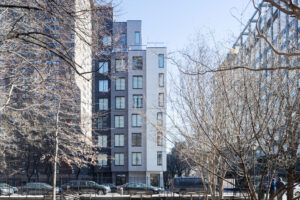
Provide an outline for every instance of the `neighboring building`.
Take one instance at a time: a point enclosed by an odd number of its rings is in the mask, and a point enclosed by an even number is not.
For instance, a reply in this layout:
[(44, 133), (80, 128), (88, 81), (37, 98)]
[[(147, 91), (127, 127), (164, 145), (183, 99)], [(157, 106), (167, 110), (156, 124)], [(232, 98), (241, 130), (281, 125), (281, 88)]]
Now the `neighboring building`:
[[(229, 56), (233, 60), (230, 60), (233, 64), (250, 63), (252, 68), (267, 68), (272, 66), (275, 64), (284, 66), (287, 64), (295, 67), (300, 61), (299, 56), (288, 57), (283, 55), (280, 56), (273, 51), (268, 43), (262, 37), (257, 37), (258, 33), (256, 27), (256, 23), (260, 32), (264, 35), (277, 51), (286, 53), (299, 52), (300, 47), (299, 34), (300, 25), (298, 20), (294, 16), (286, 14), (275, 7), (272, 6), (268, 3), (263, 2), (258, 5), (262, 12), (261, 17), (259, 12), (255, 11), (243, 30), (240, 34), (233, 46)], [(293, 0), (294, 4), (299, 6), (298, 0)], [(271, 71), (266, 71), (264, 76), (268, 76)]]
[[(101, 183), (106, 182), (111, 182), (118, 185), (128, 182), (145, 183), (159, 186), (163, 186), (163, 171), (166, 171), (166, 153), (164, 136), (165, 132), (164, 129), (166, 121), (165, 113), (166, 109), (166, 62), (165, 58), (166, 52), (166, 47), (146, 47), (142, 45), (141, 21), (137, 20), (129, 20), (126, 22), (113, 22), (112, 12), (112, 8), (107, 7), (106, 9), (111, 9), (111, 17), (106, 17), (107, 20), (103, 21), (101, 12), (93, 14), (94, 23), (93, 21), (95, 39), (94, 43), (98, 45), (94, 47), (93, 67), (95, 72), (93, 76), (93, 113), (94, 119), (93, 136), (99, 146), (98, 166), (95, 172), (97, 175), (97, 181)], [(99, 37), (96, 24), (103, 23), (107, 26), (107, 33)]]
[[(10, 84), (14, 84), (14, 88), (12, 91), (9, 106), (17, 108), (32, 107), (32, 109), (25, 109), (21, 112), (12, 110), (7, 114), (0, 111), (0, 131), (4, 127), (2, 119), (24, 120), (18, 123), (24, 125), (19, 127), (20, 137), (20, 146), (25, 145), (21, 156), (24, 158), (19, 162), (14, 161), (21, 169), (21, 177), (32, 177), (31, 180), (50, 180), (45, 177), (52, 175), (51, 166), (48, 171), (46, 169), (51, 163), (42, 165), (40, 152), (36, 152), (35, 148), (22, 142), (23, 133), (37, 130), (45, 135), (43, 142), (50, 138), (54, 131), (54, 127), (53, 122), (57, 112), (57, 102), (60, 101), (60, 120), (65, 122), (66, 125), (61, 129), (68, 133), (79, 134), (83, 134), (89, 137), (92, 135), (92, 82), (84, 80), (93, 78), (91, 73), (87, 73), (81, 76), (76, 73), (71, 66), (75, 66), (79, 73), (90, 72), (92, 69), (92, 49), (90, 45), (92, 32), (91, 13), (89, 12), (82, 13), (82, 18), (74, 18), (61, 11), (60, 15), (51, 14), (46, 11), (33, 11), (29, 12), (24, 15), (20, 9), (7, 9), (7, 13), (0, 9), (1, 16), (0, 20), (0, 24), (4, 26), (7, 22), (8, 26), (13, 24), (10, 20), (18, 19), (20, 13), (24, 16), (16, 27), (14, 31), (26, 32), (35, 31), (43, 33), (34, 36), (39, 39), (33, 41), (39, 44), (38, 40), (43, 41), (39, 43), (48, 47), (47, 49), (18, 39), (12, 41), (4, 42), (0, 48), (5, 47), (0, 52), (0, 107), (6, 103), (10, 89)], [(77, 11), (90, 9), (90, 0), (69, 1), (60, 2), (67, 6), (71, 10)], [(71, 167), (62, 167), (57, 170), (58, 178), (72, 174)], [(58, 10), (53, 6), (53, 2), (48, 2), (51, 9), (54, 13)], [(10, 51), (22, 56), (14, 56)], [(38, 123), (45, 125), (37, 128)], [(62, 146), (67, 140), (60, 141)], [(24, 40), (30, 38), (27, 36), (23, 36)], [(23, 1), (24, 6), (29, 2)], [(11, 112), (16, 112), (16, 115), (12, 115)], [(73, 139), (72, 134), (69, 139)], [(66, 139), (61, 136), (61, 140)], [(41, 146), (46, 144), (41, 142)], [(44, 103), (44, 107), (40, 106)], [(14, 119), (17, 115), (18, 119)], [(35, 125), (35, 129), (31, 129)]]
[[(276, 121), (274, 129), (278, 131), (278, 141), (282, 140), (281, 136), (286, 134), (298, 136), (299, 129), (293, 129), (290, 131), (288, 126), (293, 127), (297, 122), (296, 114), (297, 110), (296, 108), (290, 116), (286, 114), (289, 107), (293, 107), (298, 105), (297, 101), (300, 84), (299, 70), (286, 70), (281, 69), (281, 71), (275, 70), (281, 67), (299, 67), (300, 60), (300, 56), (291, 56), (293, 53), (300, 52), (300, 23), (295, 16), (286, 14), (281, 10), (273, 6), (269, 3), (263, 1), (257, 6), (261, 10), (261, 14), (256, 10), (237, 39), (228, 55), (223, 67), (247, 66), (254, 69), (264, 69), (273, 68), (273, 70), (262, 70), (260, 97), (261, 102), (258, 102), (261, 107), (265, 105), (273, 105), (268, 107), (272, 109), (274, 113), (281, 114), (280, 120)], [(260, 165), (264, 165), (264, 152), (259, 146), (256, 150), (256, 165), (253, 171), (256, 175), (262, 173)], [(298, 141), (298, 146), (297, 155), (289, 161), (284, 161), (296, 166), (296, 174), (299, 174), (300, 145)], [(236, 70), (232, 70), (235, 77), (231, 79), (233, 85), (243, 79), (241, 71)], [(275, 98), (269, 101), (274, 94), (278, 95), (276, 90), (282, 91), (282, 99), (279, 101)], [(275, 172), (282, 177), (287, 177), (287, 171), (280, 168)], [(300, 6), (299, 0), (292, 0), (293, 4)], [(276, 110), (280, 105), (284, 108), (281, 113)], [(284, 7), (289, 10), (282, 2), (278, 2), (280, 6)], [(253, 77), (261, 75), (259, 72), (254, 72)], [(259, 34), (263, 35), (266, 38), (258, 37)], [(278, 80), (276, 74), (282, 75)], [(273, 125), (270, 121), (268, 126), (272, 127)], [(273, 46), (277, 53), (270, 47)], [(283, 91), (282, 85), (286, 85)], [(284, 121), (285, 116), (288, 120)], [(284, 145), (288, 146), (289, 142)], [(277, 85), (280, 82), (281, 86)]]

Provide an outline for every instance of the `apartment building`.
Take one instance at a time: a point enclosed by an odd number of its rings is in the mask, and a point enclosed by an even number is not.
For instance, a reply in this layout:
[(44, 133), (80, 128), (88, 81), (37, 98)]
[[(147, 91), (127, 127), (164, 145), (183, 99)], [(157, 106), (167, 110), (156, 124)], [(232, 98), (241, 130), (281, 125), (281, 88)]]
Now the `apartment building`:
[[(261, 12), (255, 11), (233, 45), (230, 54), (228, 54), (234, 64), (250, 63), (252, 68), (267, 68), (275, 64), (278, 64), (283, 66), (287, 64), (295, 67), (299, 61), (299, 56), (292, 56), (288, 58), (284, 53), (288, 53), (299, 52), (300, 45), (299, 40), (299, 20), (292, 15), (289, 15), (277, 8), (266, 2), (261, 2), (258, 6)], [(279, 52), (284, 54), (280, 54), (274, 52), (268, 42)], [(293, 3), (299, 6), (299, 0), (294, 0)], [(265, 36), (266, 39), (258, 37), (259, 33)], [(285, 7), (282, 2), (280, 6)], [(266, 72), (266, 76), (271, 72)]]
[[(297, 109), (292, 110), (290, 116), (286, 114), (291, 108), (299, 104), (299, 95), (300, 81), (299, 70), (292, 69), (299, 66), (300, 61), (300, 57), (295, 54), (300, 52), (300, 43), (299, 36), (300, 24), (298, 19), (292, 14), (292, 10), (282, 2), (278, 2), (278, 7), (264, 1), (257, 5), (260, 12), (257, 9), (253, 14), (233, 45), (230, 53), (228, 54), (227, 59), (229, 66), (247, 66), (251, 69), (260, 69), (261, 71), (254, 72), (251, 77), (257, 79), (259, 83), (260, 94), (258, 104), (261, 108), (265, 107), (264, 114), (271, 110), (274, 118), (280, 116), (283, 120), (278, 120), (275, 124), (270, 121), (268, 125), (274, 130), (276, 130), (276, 140), (282, 142), (285, 140), (293, 142), (284, 143), (285, 148), (293, 145), (297, 148), (288, 150), (293, 157), (288, 156), (285, 160), (291, 166), (295, 165), (296, 174), (300, 174), (300, 153), (300, 147), (299, 142), (294, 144), (293, 137), (299, 135), (299, 131), (295, 130), (291, 131), (289, 129), (299, 122), (296, 116)], [(243, 80), (243, 73), (233, 70), (234, 78), (232, 78), (232, 83), (238, 85), (239, 80)], [(256, 152), (256, 157), (264, 157), (265, 155), (261, 148), (261, 143), (253, 148)], [(281, 167), (276, 172), (279, 177), (288, 177), (287, 173), (283, 167), (279, 165)], [(299, 6), (300, 4), (299, 0), (294, 0), (290, 3)], [(262, 173), (260, 168), (254, 173), (258, 174)], [(284, 156), (284, 152), (280, 152), (280, 156)], [(278, 107), (284, 107), (280, 112)], [(282, 95), (277, 94), (281, 91)], [(289, 137), (293, 139), (285, 139)], [(276, 141), (273, 145), (276, 146)], [(278, 153), (275, 150), (274, 154)], [(285, 9), (279, 9), (280, 7)]]
[(97, 19), (102, 19), (102, 14), (98, 13), (94, 15), (94, 22), (103, 23), (108, 28), (106, 34), (98, 35), (97, 27), (94, 26), (94, 43), (98, 44), (94, 48), (93, 67), (94, 71), (93, 78), (93, 137), (99, 147), (98, 164), (95, 171), (98, 183), (111, 182), (118, 185), (128, 182), (145, 183), (158, 186), (163, 186), (163, 173), (166, 169), (166, 152), (164, 136), (166, 119), (165, 115), (166, 107), (166, 62), (165, 58), (166, 52), (166, 47), (154, 47), (142, 45), (142, 32), (141, 28), (142, 22), (139, 20), (129, 20), (125, 22), (113, 22), (112, 13), (111, 9), (111, 17), (106, 17), (107, 20), (99, 22)]
[[(51, 167), (51, 162), (47, 163), (41, 162), (42, 150), (37, 151), (34, 145), (28, 144), (28, 140), (23, 140), (27, 133), (36, 132), (42, 139), (40, 146), (52, 146), (45, 141), (51, 141), (53, 137), (53, 125), (58, 109), (60, 112), (59, 119), (64, 122), (66, 126), (60, 126), (60, 131), (71, 135), (67, 139), (60, 135), (60, 145), (64, 146), (64, 141), (76, 142), (75, 136), (81, 135), (92, 136), (92, 82), (85, 79), (92, 79), (91, 73), (81, 75), (75, 74), (75, 69), (80, 73), (92, 72), (92, 50), (90, 46), (91, 40), (90, 36), (92, 29), (91, 16), (89, 12), (82, 13), (82, 18), (71, 17), (61, 8), (68, 7), (69, 11), (78, 11), (91, 9), (89, 1), (83, 0), (56, 2), (46, 1), (38, 5), (29, 1), (23, 1), (21, 5), (45, 6), (48, 10), (32, 10), (27, 12), (19, 9), (0, 9), (1, 15), (0, 22), (1, 26), (6, 27), (15, 26), (14, 31), (25, 35), (20, 40), (4, 41), (0, 47), (0, 108), (6, 103), (10, 107), (25, 110), (20, 111), (12, 109), (0, 110), (0, 132), (5, 131), (12, 136), (16, 135), (20, 142), (16, 144), (21, 150), (22, 159), (7, 160), (14, 165), (7, 165), (12, 169), (20, 171), (19, 175), (21, 183), (23, 178), (30, 177), (32, 181), (38, 180), (43, 181), (52, 174)], [(72, 172), (70, 166), (61, 165), (57, 172), (59, 178)], [(15, 128), (5, 124), (11, 120), (18, 124)], [(39, 33), (33, 36), (25, 34), (33, 31)], [(2, 38), (6, 31), (2, 28), (1, 32)], [(1, 137), (2, 143), (7, 142)], [(22, 14), (24, 17), (19, 18)]]

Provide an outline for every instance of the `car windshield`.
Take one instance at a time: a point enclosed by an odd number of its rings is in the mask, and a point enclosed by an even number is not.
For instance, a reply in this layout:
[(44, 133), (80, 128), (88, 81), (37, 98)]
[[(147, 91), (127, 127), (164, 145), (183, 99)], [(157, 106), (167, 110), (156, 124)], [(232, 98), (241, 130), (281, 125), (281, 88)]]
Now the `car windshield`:
[(10, 187), (8, 184), (4, 183), (0, 183), (0, 187)]
[(38, 188), (50, 188), (48, 189), (52, 188), (52, 186), (45, 183), (40, 183), (36, 182), (38, 183), (27, 183), (26, 186)]
[(142, 187), (146, 187), (146, 184), (137, 184), (136, 186), (140, 188)]

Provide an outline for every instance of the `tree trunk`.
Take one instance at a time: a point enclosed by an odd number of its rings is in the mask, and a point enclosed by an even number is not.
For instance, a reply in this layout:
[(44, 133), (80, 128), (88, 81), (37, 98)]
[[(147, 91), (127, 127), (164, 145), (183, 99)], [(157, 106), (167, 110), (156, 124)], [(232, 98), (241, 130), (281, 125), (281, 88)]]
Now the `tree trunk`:
[(293, 190), (294, 178), (294, 174), (295, 170), (293, 166), (292, 168), (290, 168), (286, 171), (288, 172), (287, 183), (287, 200), (292, 200), (293, 198)]
[(54, 157), (53, 170), (53, 192), (52, 190), (53, 196), (53, 200), (56, 200), (56, 176), (57, 172), (56, 174), (57, 168), (57, 163), (58, 147), (58, 141), (57, 134), (56, 132), (55, 143), (55, 153)]
[(52, 193), (53, 198), (51, 199), (56, 200), (56, 180), (57, 174), (56, 176), (58, 157), (58, 138), (59, 124), (59, 120), (60, 106), (60, 102), (59, 102), (56, 118), (56, 123), (55, 140), (55, 150), (54, 155), (53, 172), (53, 189)]

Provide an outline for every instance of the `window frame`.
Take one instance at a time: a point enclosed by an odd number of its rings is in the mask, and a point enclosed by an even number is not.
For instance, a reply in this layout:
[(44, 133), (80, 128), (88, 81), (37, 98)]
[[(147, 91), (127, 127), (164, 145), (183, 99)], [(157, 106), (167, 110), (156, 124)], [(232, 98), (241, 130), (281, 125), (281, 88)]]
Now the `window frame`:
[[(108, 128), (108, 116), (101, 116), (97, 118), (97, 129), (100, 130), (107, 128)], [(99, 127), (99, 124), (102, 123), (102, 127)], [(104, 118), (106, 121), (104, 124)], [(106, 124), (105, 128), (104, 125), (105, 124)]]
[[(98, 87), (99, 92), (108, 92), (109, 90), (109, 84), (108, 80), (104, 80), (106, 79), (102, 80), (99, 80), (98, 85), (99, 89)], [(102, 85), (103, 90), (99, 90), (101, 89), (100, 85)]]
[[(142, 152), (132, 152), (132, 166), (142, 166)], [(137, 159), (138, 156), (137, 155), (140, 155), (140, 163), (135, 163), (133, 162), (138, 160), (133, 158), (135, 157), (134, 156), (135, 154)]]
[[(126, 63), (124, 59), (115, 59), (115, 71), (118, 72), (122, 72), (126, 71)], [(116, 66), (120, 66), (116, 64), (120, 61), (121, 61), (121, 66), (123, 67), (119, 68), (121, 67), (116, 68), (118, 67)]]
[[(115, 96), (115, 109), (118, 110), (122, 110), (126, 109), (126, 100), (125, 96)], [(119, 100), (120, 98), (120, 102)]]
[[(124, 152), (115, 152), (114, 155), (114, 165), (117, 166), (124, 166), (125, 162), (125, 156)], [(122, 155), (123, 156), (122, 163), (120, 157)], [(117, 160), (117, 155), (119, 155), (118, 158)], [(117, 163), (118, 160), (118, 165)]]
[[(141, 147), (142, 145), (142, 133), (132, 133), (131, 144), (132, 147)], [(135, 137), (138, 136), (140, 137)], [(138, 142), (139, 140), (139, 144)]]
[(108, 35), (106, 35), (102, 37), (102, 44), (104, 47), (108, 47), (112, 45), (112, 37)]
[[(116, 133), (115, 135), (114, 133), (114, 147), (124, 147), (125, 145), (125, 138), (124, 134), (120, 133)], [(121, 140), (122, 142), (121, 137), (122, 135), (123, 139), (123, 143), (121, 146)], [(115, 138), (120, 138), (118, 139), (119, 143), (118, 141), (119, 144), (117, 145), (116, 141), (118, 140)]]
[[(98, 138), (97, 145), (102, 148), (107, 148), (108, 146), (108, 136), (106, 135), (98, 135), (97, 140)], [(101, 142), (103, 144), (100, 144), (100, 140)], [(99, 139), (102, 138), (101, 140)]]
[[(115, 86), (115, 90), (118, 91), (122, 91), (126, 90), (126, 78), (122, 77), (120, 77), (116, 79)], [(120, 87), (121, 89), (119, 89), (117, 88), (118, 84), (118, 80), (119, 81), (124, 81), (124, 89), (122, 89), (122, 87)], [(119, 86), (122, 86), (121, 82), (120, 83), (120, 85)]]
[(135, 70), (143, 70), (143, 56), (132, 56), (132, 69)]
[[(143, 89), (143, 76), (141, 75), (133, 75), (132, 82), (133, 80), (132, 84), (132, 88), (135, 89)], [(136, 79), (136, 83), (135, 85), (135, 81)], [(136, 84), (136, 88), (135, 86)]]
[[(97, 72), (101, 74), (108, 74), (109, 70), (109, 65), (108, 61), (99, 61), (98, 64), (98, 68)], [(102, 63), (104, 64), (101, 64)]]
[(140, 114), (134, 113), (131, 115), (131, 126), (134, 127), (142, 127), (143, 122), (142, 121), (142, 116)]
[(143, 108), (143, 95), (141, 94), (134, 94), (133, 97), (133, 108)]
[[(124, 128), (125, 126), (125, 116), (123, 115), (114, 115), (114, 127), (117, 128)], [(116, 118), (120, 118), (117, 120), (119, 121), (119, 125), (121, 124), (120, 121), (121, 118), (123, 118), (123, 126), (117, 126), (116, 127), (116, 122), (117, 122)]]
[(157, 133), (157, 146), (163, 146), (163, 133), (159, 131)]
[[(105, 153), (101, 153), (99, 154), (98, 154), (97, 160), (98, 158), (97, 162), (98, 160), (98, 165), (101, 166), (108, 166), (108, 155)], [(100, 158), (99, 160), (100, 156), (100, 155), (106, 158), (107, 159), (101, 159), (102, 162), (100, 164)], [(105, 164), (102, 163), (105, 161)]]
[(160, 88), (164, 88), (165, 82), (164, 84), (165, 80), (164, 73), (159, 73), (159, 86)]
[[(108, 111), (109, 109), (109, 103), (108, 98), (99, 98), (99, 103), (98, 101), (99, 106), (98, 107), (99, 111)], [(102, 103), (100, 102), (102, 99), (103, 102)]]
[(134, 33), (134, 37), (135, 45), (140, 45), (141, 43), (141, 32), (139, 31), (135, 31)]
[(159, 107), (164, 107), (164, 93), (159, 93), (158, 98), (158, 103)]
[(157, 166), (162, 166), (163, 164), (163, 152), (161, 151), (157, 151)]
[[(163, 112), (158, 112), (157, 115), (157, 125), (159, 126), (163, 126)], [(161, 116), (161, 119), (159, 119), (159, 116)]]
[(160, 68), (164, 68), (165, 64), (164, 54), (158, 54), (158, 67)]

